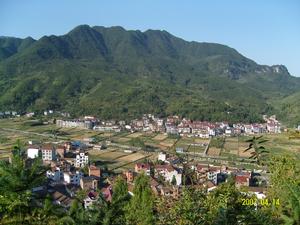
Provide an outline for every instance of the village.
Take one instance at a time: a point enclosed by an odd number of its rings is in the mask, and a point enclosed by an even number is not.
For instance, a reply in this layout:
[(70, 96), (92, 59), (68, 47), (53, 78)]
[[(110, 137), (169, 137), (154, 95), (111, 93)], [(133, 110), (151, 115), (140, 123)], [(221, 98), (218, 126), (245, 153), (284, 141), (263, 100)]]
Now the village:
[[(96, 131), (102, 134), (111, 134), (100, 140), (95, 137), (76, 139), (67, 141), (59, 140), (48, 142), (29, 141), (26, 147), (27, 158), (31, 160), (40, 157), (44, 165), (50, 168), (46, 173), (47, 183), (39, 187), (34, 188), (34, 193), (42, 197), (49, 195), (53, 198), (55, 203), (68, 208), (74, 198), (81, 197), (85, 208), (89, 208), (101, 195), (108, 201), (112, 200), (114, 182), (119, 175), (126, 180), (128, 186), (129, 194), (133, 195), (134, 181), (138, 174), (143, 173), (150, 177), (151, 188), (155, 196), (178, 199), (184, 187), (192, 185), (207, 192), (214, 190), (218, 185), (231, 179), (235, 182), (236, 187), (253, 194), (260, 199), (265, 198), (268, 184), (268, 172), (266, 168), (260, 167), (250, 167), (244, 166), (254, 164), (249, 158), (249, 153), (233, 160), (240, 161), (232, 165), (226, 158), (214, 153), (218, 150), (215, 140), (240, 136), (250, 137), (252, 135), (259, 135), (267, 133), (276, 134), (282, 131), (280, 122), (276, 120), (276, 116), (264, 117), (265, 123), (245, 124), (241, 123), (229, 125), (226, 121), (216, 123), (210, 122), (194, 121), (176, 116), (172, 116), (164, 119), (148, 114), (139, 119), (132, 120), (127, 125), (125, 121), (101, 121), (94, 117), (87, 116), (82, 119), (59, 119), (55, 120), (55, 126), (60, 128), (89, 130)], [(140, 144), (140, 138), (143, 134), (152, 135), (154, 140), (164, 141), (167, 137), (171, 137), (174, 141), (163, 146)], [(110, 137), (114, 134), (125, 132), (126, 136), (118, 139), (125, 139), (130, 136), (135, 142), (130, 141), (124, 143), (115, 141)], [(182, 145), (176, 145), (185, 138), (189, 141), (192, 137), (194, 141)], [(242, 145), (241, 149), (246, 149), (247, 145)], [(198, 147), (202, 151), (195, 151)], [(239, 150), (242, 155), (244, 151)]]
[(264, 198), (268, 181), (267, 177), (262, 175), (264, 171), (247, 170), (224, 166), (216, 166), (209, 164), (205, 164), (190, 162), (182, 157), (159, 152), (156, 161), (146, 161), (134, 163), (134, 169), (129, 169), (119, 173), (100, 168), (95, 165), (90, 163), (88, 155), (83, 146), (77, 146), (72, 143), (66, 143), (63, 145), (57, 145), (55, 148), (53, 145), (45, 144), (38, 146), (30, 145), (27, 150), (27, 158), (32, 159), (41, 156), (44, 164), (49, 165), (51, 169), (47, 171), (45, 175), (48, 179), (48, 183), (40, 187), (36, 187), (33, 191), (37, 194), (45, 196), (50, 194), (56, 203), (64, 207), (68, 208), (74, 197), (79, 193), (84, 194), (83, 202), (86, 209), (97, 200), (100, 194), (104, 196), (107, 201), (111, 201), (114, 182), (117, 176), (121, 176), (127, 181), (129, 193), (132, 195), (133, 185), (135, 179), (140, 172), (150, 176), (150, 182), (153, 193), (158, 196), (174, 198), (178, 198), (182, 190), (185, 185), (194, 185), (209, 192), (216, 188), (219, 184), (233, 178), (237, 187), (244, 187), (249, 192), (253, 193), (259, 198)]

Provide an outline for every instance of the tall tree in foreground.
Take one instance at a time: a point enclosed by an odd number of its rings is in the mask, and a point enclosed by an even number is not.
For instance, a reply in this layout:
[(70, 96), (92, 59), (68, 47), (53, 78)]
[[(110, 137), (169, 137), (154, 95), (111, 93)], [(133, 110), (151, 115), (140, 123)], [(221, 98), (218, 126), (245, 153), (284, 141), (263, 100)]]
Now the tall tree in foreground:
[(300, 165), (298, 161), (294, 158), (290, 156), (278, 156), (272, 158), (272, 162), (269, 167), (270, 167), (271, 175), (270, 180), (271, 184), (269, 190), (269, 194), (270, 198), (275, 199), (279, 199), (278, 204), (273, 210), (273, 214), (277, 217), (283, 220), (282, 224), (296, 225), (300, 225)]
[(106, 212), (103, 224), (106, 225), (119, 225), (126, 224), (126, 220), (125, 215), (126, 206), (128, 205), (130, 197), (129, 195), (126, 181), (120, 176), (117, 179), (115, 184), (113, 188), (113, 192), (112, 201), (107, 212)]
[(150, 187), (150, 181), (148, 176), (143, 173), (136, 178), (134, 185), (134, 189), (133, 192), (134, 196), (132, 197), (126, 210), (126, 223), (132, 225), (150, 225), (154, 224), (154, 198), (152, 194), (152, 191)]
[(252, 149), (254, 150), (251, 154), (250, 158), (256, 160), (257, 164), (260, 165), (262, 164), (262, 160), (267, 153), (269, 153), (262, 144), (268, 141), (269, 140), (263, 139), (263, 136), (258, 136), (260, 137), (253, 136), (253, 138), (245, 141), (249, 143), (249, 144), (248, 148), (243, 151), (246, 152)]
[(26, 159), (25, 152), (22, 148), (19, 141), (18, 141), (12, 152), (12, 158), (11, 163), (3, 161), (0, 162), (0, 216), (2, 224), (10, 223), (15, 224), (27, 224), (31, 222), (30, 215), (32, 212), (32, 210), (36, 204), (36, 200), (32, 192), (32, 188), (36, 187), (42, 184), (46, 178), (45, 174), (48, 168), (44, 167), (41, 162), (39, 158), (30, 160)]

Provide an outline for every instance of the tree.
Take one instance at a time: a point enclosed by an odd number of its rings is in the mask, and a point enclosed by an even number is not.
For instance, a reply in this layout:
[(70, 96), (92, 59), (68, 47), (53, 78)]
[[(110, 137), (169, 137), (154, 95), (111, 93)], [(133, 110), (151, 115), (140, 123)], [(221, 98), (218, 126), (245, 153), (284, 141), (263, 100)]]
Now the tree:
[(59, 219), (60, 218), (65, 214), (63, 209), (59, 206), (55, 205), (56, 206), (53, 205), (51, 197), (47, 195), (44, 202), (43, 207), (38, 207), (34, 209), (32, 215), (30, 216), (31, 220), (30, 224), (44, 224), (55, 225)]
[(150, 186), (150, 181), (148, 176), (143, 173), (136, 178), (134, 185), (133, 196), (130, 201), (128, 206), (126, 209), (126, 223), (132, 225), (152, 225), (154, 222), (154, 200)]
[(252, 159), (255, 159), (258, 165), (260, 165), (262, 162), (263, 157), (268, 153), (269, 153), (262, 144), (268, 141), (269, 140), (263, 139), (263, 136), (258, 136), (260, 137), (253, 136), (253, 138), (245, 141), (249, 143), (249, 144), (248, 148), (243, 151), (246, 152), (252, 149), (255, 151), (253, 152), (251, 152), (251, 156), (248, 158)]
[(48, 168), (42, 165), (40, 158), (32, 159), (26, 159), (25, 152), (22, 147), (19, 140), (14, 147), (12, 153), (12, 158), (11, 163), (3, 161), (0, 162), (0, 214), (2, 218), (0, 223), (8, 223), (9, 221), (13, 221), (12, 223), (20, 224), (24, 224), (29, 221), (29, 216), (37, 204), (34, 194), (32, 192), (32, 188), (37, 187), (43, 184), (46, 178), (45, 174)]
[(171, 183), (172, 185), (176, 185), (177, 183), (175, 176), (176, 175), (173, 175)]
[(279, 156), (273, 157), (269, 166), (271, 171), (272, 171), (270, 179), (271, 184), (269, 190), (269, 194), (270, 198), (275, 199), (279, 199), (280, 204), (274, 208), (272, 213), (283, 220), (284, 223), (287, 224), (300, 225), (300, 166), (296, 159), (290, 156), (282, 155), (284, 156)]
[(129, 201), (129, 197), (127, 185), (126, 181), (120, 176), (117, 179), (115, 184), (113, 188), (113, 192), (112, 201), (105, 216), (103, 225), (104, 224), (110, 225), (114, 225), (125, 224), (126, 222), (125, 213), (126, 207)]
[(187, 225), (191, 225), (204, 224), (205, 222), (205, 217), (204, 217), (206, 209), (205, 210), (203, 202), (204, 204), (205, 197), (204, 193), (199, 190), (197, 190), (193, 188), (186, 188), (183, 190), (183, 194), (173, 207), (170, 210), (172, 220), (170, 222), (177, 221), (178, 224)]

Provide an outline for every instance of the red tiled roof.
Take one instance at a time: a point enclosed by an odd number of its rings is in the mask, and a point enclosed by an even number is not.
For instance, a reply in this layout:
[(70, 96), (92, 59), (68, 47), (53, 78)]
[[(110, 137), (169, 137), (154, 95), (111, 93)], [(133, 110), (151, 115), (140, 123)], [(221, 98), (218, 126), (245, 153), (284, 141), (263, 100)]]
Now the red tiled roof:
[(240, 175), (239, 175), (235, 177), (235, 182), (238, 183), (247, 183), (249, 178), (248, 176)]

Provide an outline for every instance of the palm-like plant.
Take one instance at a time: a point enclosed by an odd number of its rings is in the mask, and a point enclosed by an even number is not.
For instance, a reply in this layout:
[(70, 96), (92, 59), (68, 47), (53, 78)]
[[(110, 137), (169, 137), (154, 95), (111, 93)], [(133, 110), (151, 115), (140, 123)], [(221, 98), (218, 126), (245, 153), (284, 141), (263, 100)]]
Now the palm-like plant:
[(268, 141), (269, 140), (263, 139), (263, 136), (254, 136), (250, 139), (245, 141), (249, 143), (249, 144), (248, 148), (243, 151), (246, 152), (252, 149), (255, 151), (251, 152), (251, 156), (248, 158), (252, 159), (256, 160), (256, 161), (259, 166), (262, 162), (262, 158), (268, 153), (269, 153), (262, 144)]

